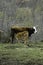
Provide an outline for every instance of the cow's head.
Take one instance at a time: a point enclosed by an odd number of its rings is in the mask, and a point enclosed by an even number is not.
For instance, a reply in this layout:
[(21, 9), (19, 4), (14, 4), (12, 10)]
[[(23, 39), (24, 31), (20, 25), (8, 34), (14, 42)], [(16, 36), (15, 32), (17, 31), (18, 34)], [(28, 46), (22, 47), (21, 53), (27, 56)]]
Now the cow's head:
[(37, 30), (35, 26), (33, 27), (28, 29), (29, 34), (29, 38), (32, 34), (37, 33)]

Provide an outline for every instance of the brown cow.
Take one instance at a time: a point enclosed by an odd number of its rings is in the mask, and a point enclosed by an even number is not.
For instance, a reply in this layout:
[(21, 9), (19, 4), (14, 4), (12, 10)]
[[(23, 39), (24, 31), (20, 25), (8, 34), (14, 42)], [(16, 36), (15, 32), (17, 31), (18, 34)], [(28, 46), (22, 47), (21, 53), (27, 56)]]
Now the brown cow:
[(17, 38), (18, 44), (21, 40), (25, 43), (25, 45), (28, 39), (28, 31), (22, 31), (24, 32), (20, 32), (15, 35), (16, 40)]

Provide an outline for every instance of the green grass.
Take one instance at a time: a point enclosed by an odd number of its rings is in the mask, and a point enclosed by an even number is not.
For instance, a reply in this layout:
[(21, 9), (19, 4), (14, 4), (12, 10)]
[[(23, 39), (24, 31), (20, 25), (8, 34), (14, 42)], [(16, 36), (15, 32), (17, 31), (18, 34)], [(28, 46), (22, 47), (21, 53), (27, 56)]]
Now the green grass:
[(43, 43), (30, 43), (29, 46), (25, 45), (21, 43), (11, 44), (10, 43), (8, 44), (9, 43), (3, 44), (0, 43), (0, 65), (43, 65)]

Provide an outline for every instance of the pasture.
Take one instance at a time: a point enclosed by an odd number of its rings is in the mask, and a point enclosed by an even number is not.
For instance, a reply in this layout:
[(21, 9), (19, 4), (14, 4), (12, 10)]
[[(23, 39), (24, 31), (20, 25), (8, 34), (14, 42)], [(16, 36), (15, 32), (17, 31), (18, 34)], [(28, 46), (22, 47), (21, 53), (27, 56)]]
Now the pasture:
[(43, 65), (43, 42), (39, 42), (37, 43), (30, 43), (28, 46), (21, 43), (17, 43), (13, 44), (9, 43), (2, 43), (4, 44), (0, 43), (0, 65)]

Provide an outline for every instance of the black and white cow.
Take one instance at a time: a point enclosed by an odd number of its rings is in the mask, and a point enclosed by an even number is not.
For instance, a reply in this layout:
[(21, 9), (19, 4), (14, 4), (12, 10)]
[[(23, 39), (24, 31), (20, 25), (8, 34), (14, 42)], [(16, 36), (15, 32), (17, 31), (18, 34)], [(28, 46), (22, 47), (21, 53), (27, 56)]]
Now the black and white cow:
[(13, 26), (15, 27), (11, 27), (11, 37), (12, 43), (13, 43), (15, 36), (15, 34), (19, 33), (20, 31), (20, 33), (24, 31), (27, 31), (29, 33), (28, 36), (29, 37), (31, 37), (32, 34), (37, 33), (36, 27), (35, 26), (30, 28), (29, 27), (25, 27)]

